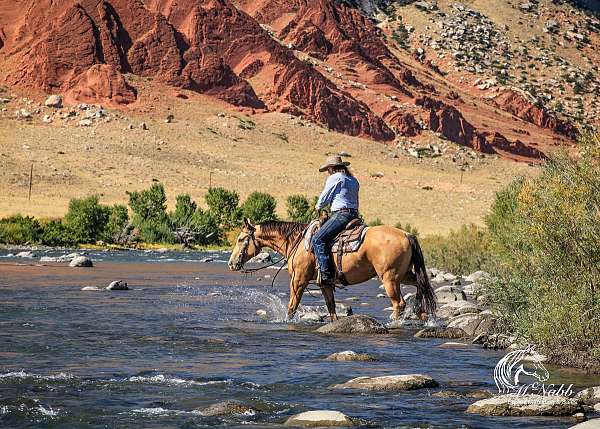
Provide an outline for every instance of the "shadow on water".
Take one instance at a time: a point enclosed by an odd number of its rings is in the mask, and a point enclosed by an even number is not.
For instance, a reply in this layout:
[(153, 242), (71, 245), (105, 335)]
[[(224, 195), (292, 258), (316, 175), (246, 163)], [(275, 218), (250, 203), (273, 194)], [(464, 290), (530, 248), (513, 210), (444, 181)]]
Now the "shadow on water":
[[(288, 279), (283, 275), (271, 288), (271, 279), (258, 276), (244, 280), (240, 274), (227, 272), (224, 263), (192, 264), (183, 259), (199, 259), (195, 254), (167, 255), (140, 253), (136, 255), (101, 255), (94, 269), (71, 269), (60, 264), (33, 266), (0, 265), (0, 427), (77, 427), (96, 428), (228, 426), (275, 427), (292, 414), (309, 409), (334, 409), (362, 419), (376, 427), (566, 428), (573, 423), (567, 418), (491, 418), (465, 414), (466, 407), (475, 400), (464, 397), (443, 398), (432, 395), (437, 389), (398, 393), (378, 393), (330, 390), (329, 386), (357, 376), (416, 373), (432, 375), (446, 389), (461, 391), (480, 389), (495, 390), (491, 372), (502, 354), (471, 346), (459, 349), (439, 348), (443, 341), (414, 339), (414, 330), (406, 328), (388, 335), (370, 336), (326, 336), (312, 332), (316, 325), (286, 322)], [(378, 297), (378, 282), (372, 281), (337, 293), (338, 302), (351, 303), (355, 313), (369, 314), (387, 322), (389, 301)], [(200, 409), (222, 400), (239, 400), (255, 411), (223, 417), (204, 416)], [(377, 362), (330, 362), (323, 359), (331, 353), (349, 349), (377, 356)], [(82, 286), (105, 286), (114, 279), (125, 279), (133, 289), (127, 292), (81, 291)], [(560, 371), (556, 376), (582, 386), (599, 381)], [(304, 305), (323, 305), (320, 295), (303, 297)], [(266, 310), (266, 318), (257, 314), (257, 310)], [(225, 255), (216, 253), (212, 256), (227, 260)]]

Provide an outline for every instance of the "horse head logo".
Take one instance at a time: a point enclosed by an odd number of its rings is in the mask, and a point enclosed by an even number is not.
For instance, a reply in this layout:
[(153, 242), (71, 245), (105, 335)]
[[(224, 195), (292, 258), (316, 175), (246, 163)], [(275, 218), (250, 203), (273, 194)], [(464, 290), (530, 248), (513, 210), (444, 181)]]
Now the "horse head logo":
[(524, 361), (525, 358), (535, 353), (535, 346), (529, 345), (524, 349), (516, 350), (509, 353), (500, 360), (496, 366), (494, 372), (494, 379), (500, 393), (511, 393), (519, 390), (520, 386), (520, 376), (526, 376), (534, 378), (541, 383), (545, 382), (549, 378), (549, 374), (547, 370), (541, 362), (530, 362)]

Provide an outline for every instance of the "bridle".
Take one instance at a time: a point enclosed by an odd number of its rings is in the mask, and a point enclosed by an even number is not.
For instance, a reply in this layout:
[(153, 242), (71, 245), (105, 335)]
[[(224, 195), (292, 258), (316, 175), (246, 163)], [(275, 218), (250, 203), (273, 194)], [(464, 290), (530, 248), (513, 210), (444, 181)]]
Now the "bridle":
[(240, 265), (241, 269), (244, 269), (244, 264), (243, 259), (247, 256), (247, 252), (251, 241), (257, 249), (258, 248), (259, 248), (254, 235), (256, 229), (252, 227), (248, 227), (248, 232), (240, 250)]

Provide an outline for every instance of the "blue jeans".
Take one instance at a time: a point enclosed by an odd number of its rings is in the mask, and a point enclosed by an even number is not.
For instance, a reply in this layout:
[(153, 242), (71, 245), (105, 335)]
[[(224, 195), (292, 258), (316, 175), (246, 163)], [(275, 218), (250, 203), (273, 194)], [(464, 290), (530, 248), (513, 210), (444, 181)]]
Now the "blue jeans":
[(358, 217), (357, 211), (339, 211), (332, 214), (329, 218), (314, 235), (312, 239), (312, 246), (320, 268), (322, 280), (332, 280), (335, 278), (334, 267), (330, 258), (332, 242), (336, 235), (343, 230), (350, 221)]

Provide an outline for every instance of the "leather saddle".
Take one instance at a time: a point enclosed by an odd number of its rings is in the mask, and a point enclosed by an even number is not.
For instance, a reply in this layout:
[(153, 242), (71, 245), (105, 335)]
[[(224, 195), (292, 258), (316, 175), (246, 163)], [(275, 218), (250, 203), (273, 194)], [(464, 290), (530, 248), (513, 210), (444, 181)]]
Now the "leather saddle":
[[(351, 253), (358, 251), (364, 239), (368, 226), (359, 219), (352, 219), (347, 225), (332, 241), (332, 252), (336, 257), (336, 261), (337, 269), (336, 276), (342, 285), (348, 285), (343, 272), (342, 263), (342, 258), (344, 254)], [(308, 227), (304, 239), (306, 249), (310, 251), (311, 247), (312, 237), (318, 229), (320, 225), (320, 221), (315, 219)]]

